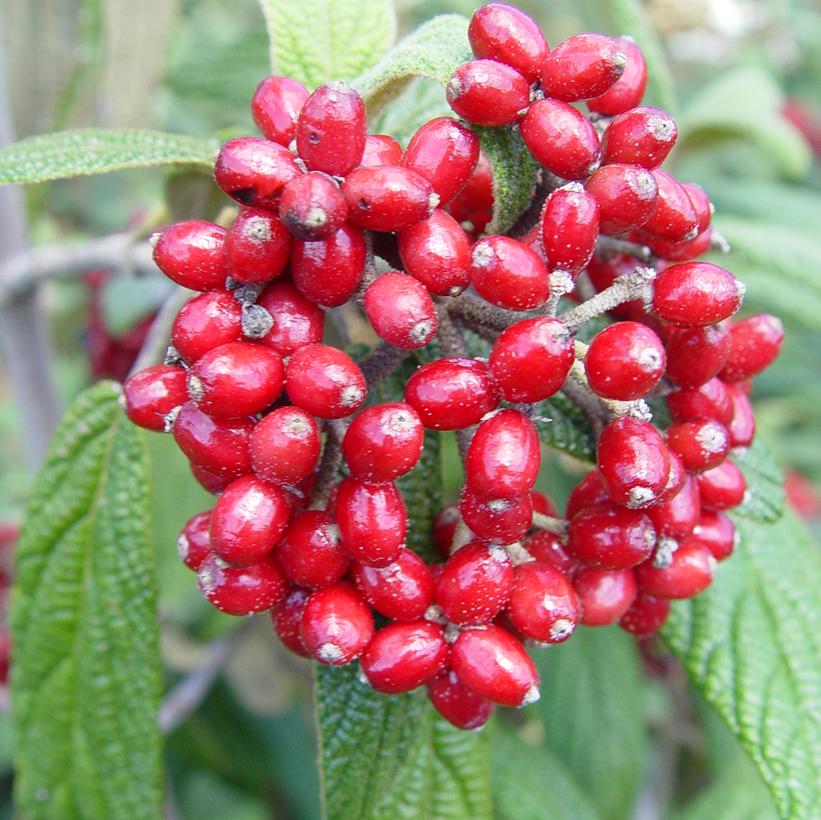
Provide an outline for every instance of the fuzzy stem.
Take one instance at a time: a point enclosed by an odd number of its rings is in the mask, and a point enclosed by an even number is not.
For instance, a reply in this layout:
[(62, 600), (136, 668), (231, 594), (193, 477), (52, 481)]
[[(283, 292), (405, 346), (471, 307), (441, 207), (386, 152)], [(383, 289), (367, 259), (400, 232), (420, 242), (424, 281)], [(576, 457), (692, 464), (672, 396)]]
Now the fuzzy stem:
[(566, 537), (568, 530), (568, 522), (564, 519), (548, 516), (534, 511), (532, 520), (533, 526), (539, 529), (548, 531), (562, 538)]
[(645, 245), (627, 240), (606, 236), (599, 236), (596, 242), (596, 253), (601, 256), (605, 257), (620, 254), (631, 256), (643, 262), (647, 263), (651, 261), (653, 257), (651, 249)]
[(329, 420), (326, 424), (326, 439), (317, 476), (317, 478), (309, 509), (324, 509), (332, 489), (337, 479), (342, 462), (342, 441), (347, 430), (349, 422), (345, 420)]
[(359, 365), (369, 389), (378, 384), (396, 370), (411, 355), (409, 351), (396, 348), (383, 341), (371, 350), (362, 360)]
[(587, 301), (566, 312), (559, 317), (566, 325), (573, 327), (583, 324), (591, 319), (601, 315), (626, 302), (645, 297), (649, 286), (656, 274), (654, 269), (646, 267), (637, 267), (635, 270), (620, 277), (610, 286)]

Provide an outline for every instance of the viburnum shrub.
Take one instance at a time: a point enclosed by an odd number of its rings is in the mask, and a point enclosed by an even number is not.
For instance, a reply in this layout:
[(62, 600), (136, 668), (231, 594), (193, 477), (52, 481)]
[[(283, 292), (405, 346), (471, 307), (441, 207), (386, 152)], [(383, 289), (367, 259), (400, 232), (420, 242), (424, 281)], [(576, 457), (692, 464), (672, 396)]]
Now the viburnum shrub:
[[(534, 20), (511, 6), (493, 3), (476, 10), (468, 30), (475, 59), (455, 68), (445, 89), (454, 116), (435, 118), (418, 128), (405, 150), (388, 135), (369, 133), (364, 100), (349, 84), (332, 80), (310, 91), (290, 77), (267, 76), (255, 91), (251, 109), (263, 136), (234, 137), (221, 147), (214, 169), (215, 182), (239, 207), (227, 228), (199, 220), (175, 223), (154, 236), (154, 261), (171, 280), (200, 293), (179, 311), (165, 363), (133, 375), (125, 384), (126, 411), (135, 424), (172, 433), (201, 484), (218, 497), (213, 509), (192, 517), (178, 539), (180, 555), (212, 605), (234, 616), (270, 610), (274, 631), (290, 650), (330, 665), (360, 664), (363, 680), (379, 692), (397, 694), (427, 685), (432, 705), (455, 726), (476, 730), (496, 706), (521, 707), (539, 699), (539, 676), (529, 652), (571, 639), (578, 625), (616, 624), (642, 638), (661, 628), (672, 600), (695, 596), (710, 584), (716, 562), (732, 554), (733, 524), (723, 513), (744, 500), (744, 476), (727, 458), (732, 447), (749, 447), (755, 427), (748, 400), (749, 380), (775, 359), (784, 333), (776, 317), (761, 315), (736, 322), (745, 287), (727, 269), (697, 259), (711, 244), (711, 206), (703, 190), (660, 169), (677, 140), (676, 122), (668, 112), (641, 104), (648, 72), (640, 49), (630, 40), (583, 33), (550, 48)], [(564, 517), (535, 489), (541, 462), (540, 402), (562, 391), (588, 415), (598, 438), (597, 465), (574, 490)], [(409, 547), (407, 503), (395, 480), (417, 468), (427, 436), (455, 430), (466, 474), (459, 502), (443, 510), (433, 532), (413, 535), (435, 541), (442, 559), (429, 564)], [(477, 126), (516, 128), (543, 171), (526, 215), (506, 234), (485, 232), (494, 175), (483, 162)], [(326, 331), (327, 312), (344, 305), (366, 318), (378, 342), (357, 359)], [(401, 401), (378, 401), (378, 384), (408, 363), (414, 364)], [(587, 344), (579, 338), (592, 320), (609, 321)]]

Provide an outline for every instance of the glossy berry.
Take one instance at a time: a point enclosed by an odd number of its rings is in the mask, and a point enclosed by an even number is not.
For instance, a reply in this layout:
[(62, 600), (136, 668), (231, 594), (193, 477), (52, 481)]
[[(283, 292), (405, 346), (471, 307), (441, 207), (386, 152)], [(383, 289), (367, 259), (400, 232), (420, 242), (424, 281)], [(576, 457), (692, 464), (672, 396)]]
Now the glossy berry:
[(324, 239), (309, 241), (296, 240), (292, 244), (290, 267), (294, 285), (308, 300), (325, 307), (335, 307), (346, 303), (355, 294), (364, 273), (366, 246), (362, 231), (351, 225), (345, 225)]
[(485, 627), (466, 629), (459, 634), (451, 649), (451, 660), (452, 668), (461, 684), (476, 694), (502, 706), (519, 707), (534, 703), (539, 697), (539, 675), (532, 661), (519, 640), (501, 627), (490, 625)]
[(727, 270), (709, 262), (688, 262), (671, 266), (660, 273), (654, 283), (653, 308), (658, 317), (670, 323), (687, 327), (709, 325), (729, 318), (740, 306), (744, 291), (743, 285)]
[(728, 331), (720, 325), (709, 325), (704, 327), (686, 328), (677, 328), (666, 338), (667, 362), (666, 375), (676, 384), (685, 388), (697, 387), (707, 382), (718, 374), (726, 362), (730, 349), (730, 337)]
[(587, 473), (571, 491), (566, 507), (566, 517), (570, 519), (583, 509), (601, 504), (610, 503), (612, 500), (604, 484), (601, 472), (596, 468)]
[(765, 370), (778, 356), (784, 337), (783, 325), (777, 317), (767, 314), (759, 314), (744, 319), (734, 324), (730, 331), (731, 344), (727, 361), (720, 374), (723, 380), (729, 382), (743, 381)]
[(174, 320), (171, 332), (171, 344), (180, 356), (190, 365), (194, 364), (201, 356), (219, 346), (226, 343), (240, 341), (242, 337), (242, 310), (240, 305), (230, 292), (215, 290), (199, 295), (185, 304)]
[(142, 370), (128, 378), (123, 387), (123, 395), (126, 413), (129, 419), (135, 424), (146, 429), (163, 432), (166, 426), (165, 418), (167, 414), (187, 401), (186, 374), (182, 368), (168, 365), (159, 365)]
[(565, 575), (569, 577), (574, 573), (578, 565), (577, 561), (569, 552), (559, 536), (545, 530), (538, 530), (525, 540), (524, 546), (528, 553), (533, 557), (535, 561), (555, 568)]
[(448, 621), (461, 625), (471, 625), (489, 623), (504, 608), (510, 596), (514, 577), (513, 564), (503, 548), (476, 543), (471, 543), (459, 549), (448, 559), (436, 584), (435, 601), (441, 608)]
[(683, 486), (686, 476), (684, 466), (680, 458), (675, 452), (668, 448), (668, 455), (670, 466), (667, 480), (665, 487), (660, 496), (659, 502), (664, 502), (670, 500)]
[(730, 448), (749, 447), (754, 438), (756, 431), (756, 421), (752, 405), (747, 395), (734, 384), (728, 384), (727, 388), (733, 404), (733, 417), (727, 428), (730, 436)]
[(721, 561), (730, 556), (736, 544), (736, 532), (734, 523), (728, 516), (721, 512), (706, 509), (701, 512), (700, 517), (692, 533), (694, 539), (707, 546), (716, 560)]
[(287, 229), (272, 212), (257, 208), (242, 208), (226, 234), (224, 249), (224, 257), (227, 274), (243, 283), (260, 284), (274, 279), (282, 274), (288, 261), (291, 239)]
[(522, 538), (531, 526), (532, 518), (532, 502), (529, 494), (516, 497), (495, 499), (485, 501), (478, 499), (471, 493), (463, 491), (460, 499), (459, 510), (468, 528), (481, 540), (498, 544), (509, 544)]
[(480, 152), (478, 135), (450, 117), (438, 117), (429, 121), (419, 128), (411, 138), (405, 151), (402, 164), (416, 171), (429, 180), (439, 200), (440, 207), (447, 204), (464, 186), (476, 168)]
[(626, 55), (626, 63), (622, 74), (609, 89), (601, 95), (587, 101), (587, 106), (591, 111), (608, 116), (614, 116), (625, 112), (639, 105), (643, 97), (647, 81), (647, 67), (642, 51), (632, 38), (627, 37), (618, 38), (620, 50)]
[(535, 483), (540, 465), (540, 441), (533, 423), (517, 409), (503, 409), (480, 423), (472, 439), (465, 460), (466, 486), (473, 495), (482, 500), (523, 495), (531, 490)]
[(251, 103), (251, 110), (254, 121), (266, 139), (287, 147), (295, 136), (297, 120), (301, 109), (309, 94), (308, 90), (295, 79), (285, 76), (267, 76), (260, 82), (255, 91)]
[(251, 459), (254, 471), (263, 480), (278, 484), (295, 485), (311, 473), (317, 467), (321, 446), (320, 430), (312, 416), (299, 407), (279, 407), (262, 418), (252, 431), (249, 442)]
[(215, 419), (200, 410), (194, 402), (189, 401), (183, 405), (174, 423), (173, 430), (174, 439), (182, 451), (193, 463), (207, 471), (223, 478), (243, 476), (251, 472), (251, 464), (249, 452), (249, 437), (255, 421), (250, 418), (223, 420)]
[(364, 376), (356, 363), (343, 351), (327, 345), (313, 344), (299, 348), (289, 359), (286, 368), (286, 392), (292, 403), (318, 417), (328, 419), (342, 418), (355, 412), (364, 402), (367, 391)]
[(351, 559), (342, 546), (339, 530), (333, 516), (323, 511), (307, 510), (296, 516), (288, 526), (274, 554), (281, 569), (290, 582), (307, 588), (323, 588), (335, 583), (345, 574)]
[(303, 105), (298, 120), (296, 131), (296, 144), (299, 155), (310, 170), (321, 171), (331, 175), (345, 176), (358, 165), (364, 152), (366, 133), (366, 115), (364, 102), (357, 92), (346, 83), (337, 81), (320, 85), (308, 98)]
[(199, 291), (206, 291), (223, 288), (225, 283), (226, 273), (223, 257), (223, 249), (226, 232), (225, 228), (203, 220), (189, 220), (171, 225), (160, 233), (153, 250), (153, 259), (161, 271), (172, 281), (189, 289)]
[(726, 425), (731, 422), (733, 413), (733, 401), (727, 386), (719, 378), (713, 378), (697, 387), (678, 390), (667, 395), (666, 400), (669, 412), (674, 421), (683, 421), (701, 416), (715, 419)]
[(405, 401), (417, 411), (424, 426), (429, 429), (442, 430), (456, 430), (477, 424), (485, 414), (496, 408), (498, 401), (496, 390), (491, 381), (487, 365), (478, 359), (457, 358), (453, 359), (441, 359), (422, 366), (408, 380), (405, 390)]
[(699, 520), (700, 514), (700, 497), (697, 480), (692, 475), (686, 475), (683, 484), (673, 496), (657, 504), (645, 511), (654, 525), (658, 537), (671, 538), (678, 541), (688, 537), (692, 532)]
[(521, 242), (506, 236), (496, 235), (483, 238), (474, 244), (471, 253), (469, 270), (472, 284), (478, 293), (486, 300), (501, 307), (517, 310), (526, 310), (538, 307), (546, 301), (549, 295), (549, 288), (547, 270), (543, 261)]
[(562, 179), (574, 180), (586, 178), (595, 169), (599, 156), (599, 139), (592, 125), (577, 109), (559, 100), (546, 98), (532, 103), (520, 124), (521, 135), (534, 158), (549, 171)]
[(310, 655), (323, 664), (339, 666), (348, 664), (360, 656), (370, 642), (374, 632), (373, 618), (369, 608), (355, 588), (346, 582), (338, 583), (315, 592), (310, 596), (304, 610), (300, 628), (300, 634), (303, 644)]
[(616, 622), (627, 612), (636, 597), (638, 589), (633, 569), (610, 571), (595, 567), (583, 567), (575, 574), (573, 583), (581, 609), (581, 623), (587, 626), (605, 626)]
[(336, 182), (325, 173), (313, 171), (290, 181), (283, 190), (279, 203), (279, 217), (290, 233), (300, 239), (311, 240), (324, 237), (341, 227), (347, 216), (347, 204), (345, 198)]
[(365, 291), (364, 305), (365, 313), (377, 335), (394, 347), (407, 350), (423, 348), (433, 337), (439, 326), (436, 308), (428, 291), (422, 283), (413, 277), (396, 271), (388, 271), (375, 279)]
[(583, 563), (594, 565), (610, 570), (626, 569), (637, 565), (648, 558), (656, 544), (656, 533), (650, 518), (642, 511), (626, 509), (610, 503), (582, 509), (570, 521), (568, 549), (575, 558)]
[(728, 459), (717, 466), (700, 474), (698, 478), (700, 496), (703, 507), (712, 510), (727, 510), (740, 505), (744, 500), (746, 489), (746, 480), (739, 467)]
[(574, 360), (573, 336), (560, 321), (545, 317), (522, 320), (510, 326), (499, 335), (493, 346), (488, 364), (495, 383), (506, 400), (518, 402), (533, 402), (542, 400), (556, 393), (564, 383)]
[(271, 557), (266, 557), (254, 563), (243, 566), (231, 566), (216, 555), (212, 554), (202, 564), (197, 573), (198, 584), (204, 596), (219, 610), (230, 615), (240, 616), (252, 614), (270, 609), (276, 605), (286, 596), (287, 584), (279, 568)]
[(266, 287), (257, 300), (257, 304), (266, 309), (273, 319), (271, 330), (261, 339), (261, 343), (272, 348), (282, 356), (290, 355), (300, 348), (308, 344), (318, 343), (322, 341), (324, 330), (324, 311), (306, 297), (289, 281), (280, 278)]
[(572, 36), (560, 43), (548, 53), (540, 71), (541, 83), (546, 96), (569, 102), (573, 102), (600, 96), (613, 86), (625, 69), (627, 59), (619, 40), (598, 34), (590, 33)]
[(435, 516), (432, 531), (433, 542), (442, 557), (447, 558), (450, 553), (457, 525), (460, 519), (459, 509), (457, 505), (448, 505), (440, 510)]
[(430, 293), (442, 296), (456, 296), (470, 284), (470, 275), (468, 269), (470, 254), (470, 242), (465, 231), (451, 215), (440, 209), (435, 209), (429, 218), (401, 231), (398, 235), (398, 248), (405, 270), (423, 284)]
[(598, 236), (599, 222), (598, 206), (595, 199), (578, 184), (570, 184), (552, 192), (545, 205), (542, 215), (541, 229), (543, 246), (551, 269), (565, 270), (575, 275), (586, 267), (592, 256)]
[(374, 481), (390, 481), (410, 471), (416, 464), (421, 456), (424, 440), (424, 429), (417, 413), (410, 405), (398, 402), (380, 404), (367, 408), (355, 418), (345, 434), (342, 445), (343, 455), (353, 477)]
[(403, 151), (401, 146), (395, 138), (384, 134), (367, 134), (364, 152), (359, 165), (363, 166), (402, 165)]
[(348, 477), (339, 484), (335, 510), (343, 544), (351, 556), (362, 563), (377, 567), (386, 566), (398, 558), (402, 549), (407, 529), (407, 514), (402, 496), (392, 482), (373, 483)]
[(668, 599), (654, 597), (643, 593), (639, 593), (631, 606), (619, 621), (620, 627), (629, 633), (638, 637), (648, 637), (656, 633), (664, 623), (670, 610), (670, 603)]
[(611, 235), (620, 235), (640, 227), (651, 217), (655, 209), (658, 191), (657, 184), (651, 172), (638, 165), (616, 163), (603, 166), (593, 173), (585, 184), (587, 190), (595, 199), (599, 208), (601, 233)]
[(591, 342), (584, 360), (585, 371), (591, 389), (600, 396), (611, 399), (630, 401), (643, 397), (659, 382), (665, 371), (666, 355), (662, 341), (649, 327), (640, 323), (627, 321), (613, 324), (598, 333)]
[(207, 492), (215, 495), (221, 492), (234, 480), (232, 476), (226, 476), (217, 474), (210, 471), (193, 462), (189, 462), (189, 467), (192, 474), (195, 479)]
[(694, 539), (680, 545), (673, 553), (670, 565), (664, 568), (657, 568), (650, 560), (636, 569), (636, 578), (641, 592), (657, 597), (669, 599), (683, 599), (693, 597), (706, 588), (712, 581), (716, 560), (707, 546)]
[(559, 516), (558, 509), (555, 503), (548, 494), (538, 490), (531, 490), (530, 494), (534, 512), (549, 516)]
[(395, 561), (381, 567), (374, 567), (355, 562), (352, 569), (352, 575), (358, 589), (369, 604), (378, 612), (388, 618), (398, 621), (413, 621), (422, 617), (433, 602), (435, 585), (431, 572), (427, 564), (410, 549), (402, 549)]
[(571, 583), (563, 573), (553, 566), (536, 562), (516, 566), (514, 582), (507, 609), (507, 614), (514, 626), (522, 636), (544, 644), (553, 644), (565, 641), (573, 634), (579, 619), (579, 611), (576, 594)]
[(622, 417), (610, 423), (602, 432), (599, 438), (597, 450), (598, 465), (606, 487), (614, 502), (635, 509), (647, 507), (658, 501), (666, 485), (670, 469), (667, 446), (658, 431), (649, 423), (626, 417)]
[(677, 138), (677, 128), (674, 118), (663, 110), (648, 106), (634, 108), (615, 117), (609, 124), (602, 138), (602, 161), (607, 164), (616, 163), (624, 163), (638, 165), (648, 169), (654, 169), (662, 164), (674, 146)]
[(669, 447), (680, 457), (686, 469), (691, 472), (700, 472), (716, 466), (726, 458), (730, 448), (730, 436), (726, 427), (714, 419), (699, 417), (694, 419), (675, 423), (668, 428), (667, 434)]
[(439, 714), (456, 727), (467, 730), (478, 730), (486, 723), (493, 709), (493, 705), (487, 700), (475, 694), (463, 686), (456, 675), (452, 670), (447, 670), (432, 680), (427, 687), (428, 696), (432, 704)]
[(641, 239), (652, 251), (657, 256), (669, 262), (684, 262), (691, 261), (708, 252), (712, 247), (713, 242), (712, 229), (708, 228), (691, 239), (675, 242), (658, 238), (650, 234), (642, 234)]
[(310, 596), (310, 591), (299, 587), (292, 587), (281, 601), (272, 608), (271, 613), (272, 624), (277, 635), (285, 647), (295, 654), (305, 657), (310, 656), (300, 638), (300, 626), (305, 607)]
[(177, 542), (178, 554), (184, 565), (196, 572), (211, 552), (209, 532), (211, 516), (211, 510), (195, 514), (187, 521), (179, 535)]
[(460, 193), (448, 204), (447, 209), (450, 213), (474, 239), (481, 235), (493, 217), (494, 194), (492, 168), (486, 156), (480, 152), (479, 161), (475, 170)]
[(503, 3), (489, 3), (476, 10), (471, 18), (468, 30), (468, 40), (475, 57), (494, 60), (505, 64), (515, 69), (531, 83), (538, 79), (541, 66), (548, 52), (548, 45), (537, 23), (520, 9)]
[(483, 59), (464, 63), (454, 71), (446, 85), (446, 95), (449, 105), (462, 119), (477, 125), (494, 127), (512, 124), (520, 118), (530, 103), (530, 87), (526, 78), (513, 68), (502, 63)]
[(671, 242), (680, 242), (694, 239), (698, 233), (698, 219), (689, 196), (679, 181), (662, 170), (657, 169), (652, 171), (658, 190), (655, 209), (651, 217), (643, 224), (642, 233)]
[(202, 410), (214, 418), (237, 418), (261, 412), (279, 398), (283, 384), (283, 372), (282, 357), (272, 349), (249, 342), (232, 342), (213, 349), (198, 359), (188, 374), (188, 389), (191, 397)]
[(274, 209), (285, 185), (291, 180), (303, 173), (292, 154), (285, 147), (270, 141), (253, 137), (240, 137), (229, 140), (221, 147), (214, 169), (215, 180), (221, 189), (240, 204), (252, 207)]

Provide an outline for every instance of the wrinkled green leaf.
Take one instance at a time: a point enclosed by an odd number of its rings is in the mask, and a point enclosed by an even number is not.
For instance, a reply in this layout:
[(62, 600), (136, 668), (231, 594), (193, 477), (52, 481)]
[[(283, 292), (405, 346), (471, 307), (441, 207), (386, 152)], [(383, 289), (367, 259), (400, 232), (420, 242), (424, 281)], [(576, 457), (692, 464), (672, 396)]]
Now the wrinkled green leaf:
[(396, 33), (395, 11), (391, 0), (316, 0), (308, 7), (299, 0), (260, 0), (270, 40), (270, 52), (272, 71), (293, 77), (311, 88), (329, 80), (350, 80), (376, 63), (392, 44)]
[(783, 485), (783, 475), (768, 447), (757, 437), (750, 447), (732, 454), (732, 460), (743, 470), (747, 483), (747, 496), (743, 504), (734, 511), (736, 515), (759, 521), (770, 522), (777, 521), (784, 512), (785, 496)]
[(211, 140), (145, 130), (121, 130), (77, 129), (27, 138), (0, 151), (0, 184), (27, 184), (83, 175), (95, 174), (130, 168), (175, 164), (191, 164), (212, 167), (218, 145)]
[(817, 546), (793, 514), (789, 513), (772, 526), (737, 518), (741, 543), (729, 560), (719, 565), (711, 588), (690, 601), (675, 603), (661, 635), (686, 667), (692, 681), (743, 745), (769, 788), (781, 817), (811, 819), (821, 815), (821, 608), (818, 592), (821, 587), (821, 561)]
[(57, 431), (46, 462), (37, 480), (17, 550), (17, 577), (11, 618), (15, 653), (13, 685), (17, 777), (15, 787), (19, 811), (29, 818), (156, 818), (161, 812), (160, 738), (155, 720), (161, 691), (156, 604), (156, 580), (148, 517), (148, 466), (142, 435), (125, 417), (119, 405), (120, 387), (105, 381), (84, 392), (71, 407)]
[(751, 178), (733, 177), (718, 177), (714, 175), (703, 180), (705, 187), (716, 209), (716, 218), (720, 224), (725, 219), (744, 217), (743, 225), (750, 228), (750, 220), (790, 227), (814, 240), (817, 227), (821, 222), (821, 194), (807, 187)]
[(563, 394), (557, 394), (539, 404), (539, 416), (546, 421), (537, 421), (537, 426), (542, 442), (546, 445), (588, 462), (595, 462), (596, 440), (590, 420), (585, 413)]
[(404, 147), (417, 129), (436, 116), (446, 116), (452, 113), (446, 101), (443, 87), (437, 83), (421, 77), (412, 80), (402, 92), (393, 101), (369, 121), (369, 129), (375, 133), (384, 133), (394, 136)]

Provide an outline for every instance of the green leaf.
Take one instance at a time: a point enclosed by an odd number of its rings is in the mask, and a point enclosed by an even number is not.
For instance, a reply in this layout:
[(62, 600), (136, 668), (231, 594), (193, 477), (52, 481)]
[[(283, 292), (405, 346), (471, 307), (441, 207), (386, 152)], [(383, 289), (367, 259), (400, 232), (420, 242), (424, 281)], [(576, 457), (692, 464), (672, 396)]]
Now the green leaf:
[(545, 745), (567, 768), (602, 817), (619, 820), (629, 815), (644, 767), (647, 748), (642, 680), (634, 641), (617, 627), (609, 628), (581, 628), (568, 642), (533, 654), (542, 677), (541, 699), (538, 705), (545, 731)]
[(316, 0), (308, 7), (300, 0), (260, 0), (269, 36), (272, 71), (293, 77), (311, 88), (329, 80), (350, 80), (374, 64), (393, 43), (396, 33), (396, 17), (392, 0)]
[(747, 495), (743, 504), (734, 511), (735, 514), (757, 521), (776, 522), (784, 512), (785, 498), (782, 472), (768, 448), (758, 436), (750, 447), (732, 454), (732, 460), (743, 470), (747, 483)]
[(142, 434), (126, 418), (119, 404), (120, 387), (105, 381), (87, 390), (75, 401), (59, 427), (31, 498), (17, 552), (17, 577), (12, 614), (12, 631), (15, 649), (13, 688), (17, 776), (15, 788), (19, 812), (30, 818), (155, 818), (161, 814), (160, 736), (155, 722), (161, 689), (153, 548), (149, 536), (148, 466)]
[(446, 116), (452, 113), (446, 101), (443, 87), (437, 83), (420, 77), (411, 80), (401, 93), (375, 116), (369, 121), (369, 129), (375, 133), (385, 133), (393, 136), (405, 147), (417, 129), (433, 118), (439, 116)]
[(661, 635), (685, 666), (692, 681), (741, 742), (769, 788), (781, 817), (810, 819), (821, 816), (821, 632), (821, 603), (817, 594), (821, 586), (821, 560), (817, 546), (791, 512), (774, 524), (766, 525), (741, 518), (736, 520), (741, 542), (731, 558), (719, 565), (711, 588), (690, 601), (675, 603)]
[(146, 130), (121, 130), (77, 129), (31, 137), (18, 142), (0, 151), (0, 184), (27, 184), (84, 175), (103, 173), (130, 168), (175, 164), (191, 164), (212, 167), (218, 146), (211, 140)]
[(538, 416), (548, 421), (536, 421), (542, 443), (587, 462), (595, 462), (596, 440), (590, 420), (587, 415), (568, 398), (562, 394), (558, 394), (540, 403)]
[(409, 528), (406, 544), (427, 561), (438, 560), (438, 554), (432, 543), (432, 531), (434, 519), (442, 504), (441, 435), (434, 431), (426, 431), (422, 455), (415, 469), (398, 479), (397, 483), (409, 512)]
[(790, 227), (814, 240), (817, 227), (821, 222), (821, 194), (807, 187), (751, 178), (731, 177), (717, 177), (713, 175), (702, 180), (716, 209), (718, 221), (735, 217), (744, 217), (743, 225), (748, 226), (751, 219), (767, 223)]

